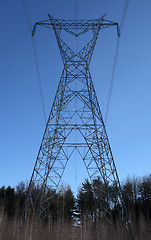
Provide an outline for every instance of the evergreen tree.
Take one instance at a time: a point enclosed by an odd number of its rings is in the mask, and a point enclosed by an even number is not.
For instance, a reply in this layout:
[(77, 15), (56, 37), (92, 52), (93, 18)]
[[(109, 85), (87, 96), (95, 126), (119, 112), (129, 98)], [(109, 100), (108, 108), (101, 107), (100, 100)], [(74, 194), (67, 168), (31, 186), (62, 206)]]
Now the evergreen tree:
[(79, 188), (79, 192), (77, 198), (77, 207), (79, 214), (83, 220), (84, 216), (88, 216), (86, 217), (93, 221), (94, 219), (94, 202), (95, 204), (94, 196), (92, 188), (92, 186), (88, 180), (87, 178), (83, 184), (82, 182), (82, 186), (80, 190)]
[(15, 195), (15, 191), (13, 187), (12, 189), (9, 185), (5, 191), (5, 198), (4, 209), (7, 214), (8, 218), (13, 217), (15, 213), (16, 208)]

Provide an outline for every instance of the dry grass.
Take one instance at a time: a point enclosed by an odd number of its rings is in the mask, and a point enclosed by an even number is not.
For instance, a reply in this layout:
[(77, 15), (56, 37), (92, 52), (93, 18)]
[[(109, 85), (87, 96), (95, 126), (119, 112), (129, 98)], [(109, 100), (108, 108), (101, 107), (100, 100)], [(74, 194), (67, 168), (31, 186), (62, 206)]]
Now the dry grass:
[[(78, 227), (74, 227), (73, 224), (66, 223), (62, 221), (57, 222), (53, 224), (50, 220), (48, 224), (41, 224), (37, 219), (32, 222), (27, 222), (21, 225), (20, 226), (15, 218), (8, 220), (4, 214), (0, 215), (1, 219), (0, 226), (0, 240), (130, 240), (130, 237), (127, 231), (123, 230), (120, 225), (112, 226), (104, 222), (98, 223), (94, 226), (94, 225), (87, 221), (84, 222), (83, 226)], [(138, 226), (136, 229), (136, 224), (133, 221), (133, 227), (135, 236), (135, 240), (151, 240), (151, 231), (149, 226), (147, 226), (145, 219), (141, 215), (137, 222)]]

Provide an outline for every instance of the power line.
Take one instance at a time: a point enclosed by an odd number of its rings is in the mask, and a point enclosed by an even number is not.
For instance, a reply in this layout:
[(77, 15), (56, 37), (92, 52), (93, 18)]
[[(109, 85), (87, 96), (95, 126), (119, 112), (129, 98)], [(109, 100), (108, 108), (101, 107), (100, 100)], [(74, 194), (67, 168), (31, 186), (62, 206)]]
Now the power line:
[[(34, 57), (34, 59), (36, 70), (38, 83), (40, 94), (41, 101), (42, 105), (42, 109), (44, 117), (45, 123), (46, 121), (46, 113), (45, 109), (44, 100), (42, 88), (40, 73), (38, 60), (37, 53), (36, 45), (34, 37), (32, 37), (32, 45)], [(25, 0), (22, 0), (22, 4), (25, 14), (29, 30), (31, 36), (32, 28), (32, 27), (30, 19), (27, 8)]]
[[(78, 179), (77, 174), (77, 149), (75, 149), (75, 181), (77, 186), (77, 177)], [(75, 21), (78, 21), (78, 0), (75, 0)], [(75, 40), (75, 51), (77, 55), (78, 53), (78, 37), (76, 37)], [(75, 117), (75, 121), (77, 125), (77, 98), (75, 98), (75, 110), (76, 112)], [(77, 78), (75, 81), (75, 91), (77, 91)], [(75, 143), (77, 143), (77, 130), (75, 133)], [(77, 29), (75, 26), (75, 32), (77, 35)]]
[(107, 102), (106, 112), (105, 117), (105, 123), (107, 123), (107, 121), (109, 110), (110, 105), (111, 101), (111, 98), (113, 86), (115, 76), (115, 72), (116, 68), (118, 55), (120, 42), (120, 38), (118, 37), (116, 44), (115, 54), (113, 64), (112, 73), (110, 82), (109, 91)]
[(46, 9), (48, 15), (49, 12), (49, 0), (46, 0)]
[[(109, 110), (110, 105), (111, 101), (111, 98), (112, 92), (114, 81), (116, 68), (118, 55), (119, 51), (120, 39), (120, 37), (118, 37), (116, 44), (115, 54), (113, 64), (112, 73), (110, 82), (109, 91), (107, 102), (107, 105), (105, 117), (105, 124), (107, 121)], [(120, 30), (122, 34), (122, 32), (126, 16), (129, 3), (129, 0), (126, 0), (125, 3), (123, 12), (120, 25)]]

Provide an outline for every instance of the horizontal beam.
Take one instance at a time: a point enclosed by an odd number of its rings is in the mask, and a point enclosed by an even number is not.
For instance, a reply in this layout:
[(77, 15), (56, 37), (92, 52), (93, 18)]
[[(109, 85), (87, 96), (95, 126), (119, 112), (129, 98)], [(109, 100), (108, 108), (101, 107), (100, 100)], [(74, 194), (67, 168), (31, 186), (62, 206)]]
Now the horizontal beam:
[(55, 27), (60, 27), (58, 28), (64, 29), (65, 27), (65, 31), (67, 29), (93, 29), (95, 27), (99, 27), (103, 28), (112, 27), (110, 26), (118, 25), (118, 23), (106, 20), (105, 20), (102, 18), (98, 19), (86, 20), (72, 20), (56, 19), (52, 18), (50, 23), (50, 20), (46, 20), (34, 23), (37, 25), (38, 25), (50, 28), (52, 29), (54, 23)]

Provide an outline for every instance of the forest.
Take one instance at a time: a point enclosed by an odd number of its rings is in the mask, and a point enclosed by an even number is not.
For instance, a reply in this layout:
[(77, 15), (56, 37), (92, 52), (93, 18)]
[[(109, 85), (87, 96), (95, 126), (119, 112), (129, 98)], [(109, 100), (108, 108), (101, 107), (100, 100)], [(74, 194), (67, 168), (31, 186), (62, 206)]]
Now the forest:
[[(51, 240), (60, 239), (82, 239), (93, 240), (98, 239), (105, 240), (116, 239), (125, 240), (130, 239), (128, 232), (121, 224), (115, 209), (114, 210), (114, 223), (112, 226), (102, 218), (101, 210), (104, 203), (105, 196), (102, 196), (104, 185), (99, 178), (90, 183), (88, 179), (86, 179), (78, 190), (77, 196), (74, 195), (70, 187), (61, 186), (56, 194), (51, 188), (49, 194), (53, 196), (49, 209), (47, 221), (41, 223), (36, 215), (33, 219), (26, 221), (21, 224), (20, 221), (21, 214), (27, 191), (27, 185), (23, 182), (19, 183), (15, 188), (9, 187), (0, 187), (0, 240), (10, 240), (27, 239), (34, 240), (53, 239)], [(151, 175), (140, 178), (133, 177), (133, 179), (127, 178), (121, 185), (122, 193), (129, 215), (135, 239), (143, 239), (147, 240), (151, 239)], [(113, 185), (110, 190), (113, 194), (115, 203), (117, 196), (116, 191), (118, 190)], [(38, 212), (38, 205), (36, 211)]]

